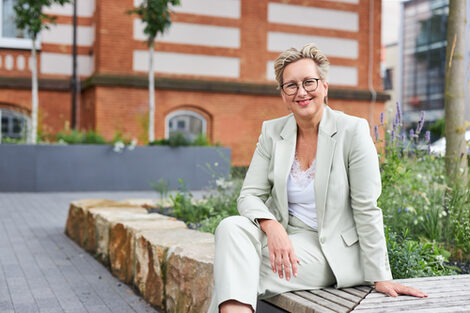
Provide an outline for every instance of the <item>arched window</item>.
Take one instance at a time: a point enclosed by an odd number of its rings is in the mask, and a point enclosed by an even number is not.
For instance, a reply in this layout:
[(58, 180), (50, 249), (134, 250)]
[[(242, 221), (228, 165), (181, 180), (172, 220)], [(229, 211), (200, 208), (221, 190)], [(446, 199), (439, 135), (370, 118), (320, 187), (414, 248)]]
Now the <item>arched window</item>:
[(1, 119), (0, 123), (1, 127), (1, 134), (2, 138), (22, 139), (27, 137), (28, 119), (27, 117), (20, 113), (12, 110), (6, 109), (0, 109), (0, 113)]
[(188, 141), (193, 141), (201, 134), (206, 134), (207, 126), (207, 122), (205, 118), (201, 115), (195, 112), (187, 110), (180, 110), (168, 114), (165, 120), (165, 138), (168, 138), (177, 133), (182, 133)]

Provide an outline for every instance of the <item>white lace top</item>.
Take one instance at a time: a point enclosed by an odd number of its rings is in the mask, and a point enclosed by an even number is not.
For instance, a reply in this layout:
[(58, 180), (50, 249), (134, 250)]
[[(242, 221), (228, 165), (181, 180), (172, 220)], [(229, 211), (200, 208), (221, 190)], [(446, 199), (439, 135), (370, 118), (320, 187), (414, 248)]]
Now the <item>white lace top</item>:
[(316, 160), (314, 160), (308, 169), (304, 171), (301, 168), (300, 163), (296, 155), (288, 178), (287, 185), (288, 205), (289, 213), (296, 217), (312, 228), (317, 229), (317, 221), (314, 188), (314, 181), (316, 164)]

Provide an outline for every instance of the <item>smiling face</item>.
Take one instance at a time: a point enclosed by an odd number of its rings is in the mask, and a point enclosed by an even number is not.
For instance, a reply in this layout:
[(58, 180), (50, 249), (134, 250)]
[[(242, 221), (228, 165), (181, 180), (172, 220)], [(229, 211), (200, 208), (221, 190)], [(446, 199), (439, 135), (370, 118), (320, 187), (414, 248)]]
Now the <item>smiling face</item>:
[(292, 95), (288, 95), (283, 91), (281, 91), (282, 98), (288, 109), (294, 113), (296, 120), (309, 120), (315, 123), (319, 122), (323, 113), (324, 107), (324, 100), (327, 95), (328, 89), (328, 83), (318, 80), (318, 86), (316, 90), (308, 92), (302, 86), (302, 82), (310, 78), (320, 78), (319, 72), (315, 63), (312, 59), (305, 58), (294, 62), (286, 66), (283, 73), (283, 84), (291, 83), (298, 84), (298, 91)]

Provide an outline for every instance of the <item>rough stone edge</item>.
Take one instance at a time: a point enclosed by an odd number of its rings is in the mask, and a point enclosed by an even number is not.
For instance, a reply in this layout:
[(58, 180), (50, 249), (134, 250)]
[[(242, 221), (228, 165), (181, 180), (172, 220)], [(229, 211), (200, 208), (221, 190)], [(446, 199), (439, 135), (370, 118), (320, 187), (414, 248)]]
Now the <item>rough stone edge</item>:
[[(126, 210), (127, 207), (131, 211), (135, 209), (146, 207), (147, 200), (141, 201), (134, 199), (126, 199), (126, 201), (114, 201), (103, 199), (92, 199), (88, 200), (81, 200), (71, 202), (66, 223), (65, 234), (87, 251), (92, 254), (112, 271), (109, 261), (109, 250), (107, 256), (100, 256), (96, 254), (98, 253), (99, 239), (96, 233), (96, 220), (102, 218), (105, 220), (102, 215), (98, 213), (102, 209), (106, 211), (112, 209), (117, 209), (117, 211)], [(167, 261), (160, 265), (164, 277), (167, 276), (168, 263), (172, 257), (184, 255), (184, 245), (176, 244), (175, 245), (164, 249), (162, 259)], [(132, 243), (133, 264), (132, 279), (126, 278), (124, 282), (128, 284), (131, 283), (135, 290), (147, 301), (149, 300), (149, 295), (142, 294), (135, 282), (135, 276), (136, 272), (135, 267), (136, 260), (135, 249), (138, 235), (143, 231), (134, 230), (133, 234)], [(213, 257), (212, 260), (200, 262), (194, 259), (190, 260), (203, 267), (212, 266), (213, 262)], [(166, 310), (167, 296), (164, 294), (162, 306), (155, 303), (150, 303)], [(207, 303), (203, 303), (202, 307), (207, 308), (209, 304), (211, 291), (209, 291), (209, 296), (206, 300)], [(109, 248), (109, 233), (111, 229), (112, 222), (105, 221), (109, 223), (108, 232), (107, 245)], [(126, 226), (125, 222), (116, 221), (113, 225), (120, 224)], [(166, 294), (167, 291), (165, 278), (164, 283), (163, 289)], [(173, 299), (178, 299), (179, 295), (169, 295)], [(88, 236), (93, 236), (96, 241), (90, 241)], [(175, 228), (178, 228), (177, 224), (182, 222), (175, 220)], [(153, 248), (150, 244), (148, 248), (154, 250)], [(212, 245), (214, 240), (212, 235)], [(94, 215), (94, 219), (90, 217)]]

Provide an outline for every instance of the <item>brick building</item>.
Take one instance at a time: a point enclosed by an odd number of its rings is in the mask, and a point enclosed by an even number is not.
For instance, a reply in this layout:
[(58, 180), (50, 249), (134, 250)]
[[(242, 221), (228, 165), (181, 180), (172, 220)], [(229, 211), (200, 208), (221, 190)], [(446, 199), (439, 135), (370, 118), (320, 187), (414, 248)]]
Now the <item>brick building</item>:
[[(333, 108), (369, 119), (371, 125), (377, 124), (379, 115), (387, 97), (381, 92), (380, 63), (380, 27), (381, 5), (380, 0), (181, 0), (182, 5), (175, 8), (169, 32), (157, 39), (155, 52), (156, 88), (155, 138), (164, 138), (177, 129), (193, 135), (203, 131), (212, 142), (219, 142), (232, 148), (233, 165), (248, 165), (260, 131), (262, 121), (288, 114), (275, 87), (273, 61), (282, 50), (291, 47), (299, 48), (308, 42), (315, 42), (327, 55), (331, 61), (329, 103)], [(81, 129), (94, 129), (108, 138), (112, 138), (117, 130), (126, 136), (138, 138), (140, 143), (146, 141), (148, 102), (147, 80), (148, 52), (142, 25), (137, 17), (125, 14), (140, 0), (78, 0), (78, 69), (81, 87), (77, 112), (77, 121)], [(48, 7), (46, 13), (57, 16), (56, 25), (41, 34), (38, 45), (39, 83), (39, 128), (44, 133), (53, 133), (63, 129), (71, 114), (70, 78), (72, 71), (72, 5)], [(29, 60), (31, 42), (16, 32), (8, 18), (13, 0), (0, 0), (3, 12), (0, 16), (0, 108), (3, 114), (2, 131), (13, 136), (28, 125), (31, 103)]]

